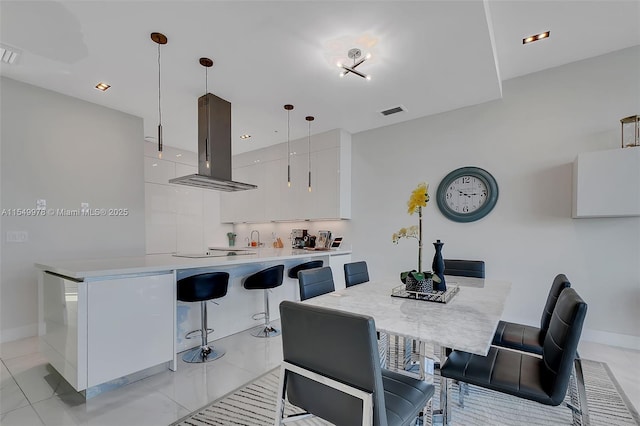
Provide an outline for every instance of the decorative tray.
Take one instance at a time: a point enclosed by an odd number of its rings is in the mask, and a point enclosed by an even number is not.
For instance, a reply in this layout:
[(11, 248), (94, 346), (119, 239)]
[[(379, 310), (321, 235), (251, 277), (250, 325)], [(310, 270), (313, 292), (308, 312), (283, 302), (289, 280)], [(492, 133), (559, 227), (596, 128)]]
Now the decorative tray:
[(417, 300), (427, 301), (439, 303), (448, 303), (459, 291), (459, 285), (448, 285), (446, 291), (435, 291), (426, 293), (414, 291), (407, 291), (405, 283), (393, 288), (391, 296), (396, 297)]

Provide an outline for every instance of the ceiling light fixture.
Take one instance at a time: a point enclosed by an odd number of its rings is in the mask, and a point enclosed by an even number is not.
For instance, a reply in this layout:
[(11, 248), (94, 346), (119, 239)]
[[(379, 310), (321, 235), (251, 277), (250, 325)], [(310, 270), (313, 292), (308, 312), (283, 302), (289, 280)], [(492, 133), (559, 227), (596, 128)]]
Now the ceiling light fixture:
[(94, 87), (97, 89), (104, 92), (110, 88), (111, 86), (105, 83), (101, 82)]
[(546, 31), (546, 32), (541, 33), (527, 37), (522, 40), (523, 44), (527, 44), (543, 39), (548, 38), (550, 35), (550, 31)]
[(312, 191), (311, 176), (311, 122), (315, 120), (313, 116), (308, 116), (304, 118), (308, 123), (309, 130), (308, 133), (308, 191), (310, 192)]
[(287, 161), (288, 159), (287, 166), (288, 170), (287, 171), (287, 177), (288, 187), (291, 187), (291, 170), (290, 159), (291, 155), (290, 148), (290, 111), (294, 109), (294, 105), (289, 104), (284, 105), (284, 109), (287, 110), (287, 115), (288, 119), (287, 124)]
[(245, 134), (244, 134), (239, 137), (242, 139), (246, 139), (251, 138), (251, 135)]
[(350, 72), (368, 80), (371, 80), (371, 76), (360, 72), (356, 68), (368, 59), (372, 58), (370, 53), (365, 55), (362, 59), (358, 59), (362, 56), (362, 51), (357, 48), (353, 48), (348, 51), (348, 57), (353, 60), (353, 66), (347, 66), (340, 62), (336, 65), (344, 70), (338, 76), (343, 77)]
[(214, 62), (210, 59), (205, 57), (199, 59), (199, 63), (205, 68), (205, 96), (204, 101), (206, 102), (207, 118), (207, 129), (205, 141), (205, 154), (206, 168), (210, 168), (209, 155), (209, 144), (208, 140), (210, 135), (210, 125), (209, 102), (207, 95), (208, 93), (208, 68), (212, 67)]
[(168, 40), (165, 35), (157, 32), (153, 32), (155, 33), (151, 33), (151, 38), (158, 46), (158, 113), (159, 117), (158, 132), (158, 157), (162, 158), (163, 145), (162, 136), (162, 123), (161, 100), (161, 63), (160, 46), (166, 44)]

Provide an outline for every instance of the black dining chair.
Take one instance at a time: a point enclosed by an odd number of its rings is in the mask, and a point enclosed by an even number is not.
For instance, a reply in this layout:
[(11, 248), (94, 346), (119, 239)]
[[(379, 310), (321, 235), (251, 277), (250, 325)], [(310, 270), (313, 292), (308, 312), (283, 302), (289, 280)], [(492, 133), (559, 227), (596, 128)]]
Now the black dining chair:
[[(374, 322), (372, 317), (288, 301), (280, 303), (283, 355), (278, 392), (275, 424), (316, 416), (337, 425), (408, 426), (414, 422), (419, 413), (428, 413), (427, 405), (434, 392), (434, 386), (416, 378), (380, 368)], [(284, 417), (284, 409), (287, 402), (305, 410), (303, 414)]]
[(346, 287), (350, 287), (359, 284), (364, 283), (369, 281), (369, 277), (367, 265), (366, 261), (359, 261), (357, 262), (347, 263), (343, 265), (344, 271), (345, 281)]
[(330, 267), (323, 267), (312, 269), (302, 270), (298, 272), (298, 276), (300, 295), (300, 299), (303, 301), (310, 298), (335, 291), (335, 287), (333, 279), (332, 271)]
[[(583, 325), (588, 306), (573, 288), (567, 288), (560, 293), (543, 344), (542, 357), (495, 346), (491, 347), (487, 356), (480, 356), (461, 351), (454, 350), (441, 367), (440, 374), (445, 380), (441, 385), (445, 390), (443, 415), (447, 418), (448, 412), (447, 379), (452, 379), (548, 405), (555, 406), (562, 404), (568, 389)], [(574, 418), (574, 424), (584, 424), (584, 412), (572, 404), (566, 404), (572, 411)], [(579, 400), (577, 396), (571, 395), (572, 403)]]
[(506, 321), (500, 321), (492, 343), (493, 345), (536, 354), (542, 355), (543, 345), (544, 341), (558, 297), (565, 288), (569, 288), (571, 285), (565, 274), (558, 274), (554, 279), (551, 287), (549, 291), (545, 306), (543, 310), (540, 322), (540, 328)]
[(470, 277), (481, 278), (485, 278), (485, 261), (470, 260), (444, 259), (445, 267), (444, 274), (448, 275)]

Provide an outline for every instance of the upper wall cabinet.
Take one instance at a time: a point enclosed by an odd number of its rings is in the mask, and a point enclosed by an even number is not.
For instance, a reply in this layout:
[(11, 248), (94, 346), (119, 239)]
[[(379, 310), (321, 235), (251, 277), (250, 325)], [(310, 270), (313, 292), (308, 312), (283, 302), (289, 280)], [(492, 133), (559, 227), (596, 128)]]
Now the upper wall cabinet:
[[(285, 143), (233, 156), (233, 180), (256, 184), (258, 189), (221, 194), (221, 222), (255, 222), (335, 219), (347, 219), (351, 217), (351, 135), (342, 130), (338, 129), (311, 136), (311, 153), (307, 137), (290, 142), (289, 160), (287, 157), (287, 144)], [(287, 167), (290, 162), (291, 169), (291, 187), (287, 183)], [(311, 170), (311, 191), (309, 191), (309, 170)]]
[(640, 148), (625, 148), (610, 150), (582, 153), (576, 158), (573, 168), (573, 209), (572, 216), (576, 218), (640, 216)]

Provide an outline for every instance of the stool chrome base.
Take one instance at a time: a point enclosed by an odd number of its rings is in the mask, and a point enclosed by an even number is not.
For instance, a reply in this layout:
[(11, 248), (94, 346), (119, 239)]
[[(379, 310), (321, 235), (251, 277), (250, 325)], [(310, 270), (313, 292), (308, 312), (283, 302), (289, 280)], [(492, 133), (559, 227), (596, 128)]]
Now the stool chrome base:
[(204, 347), (206, 348), (198, 347), (186, 351), (182, 357), (183, 361), (190, 363), (204, 363), (215, 360), (223, 356), (227, 352), (223, 349), (213, 348), (209, 346)]
[(276, 329), (273, 327), (269, 325), (265, 326), (261, 325), (251, 332), (251, 335), (255, 337), (266, 338), (274, 337), (280, 335), (281, 331)]

